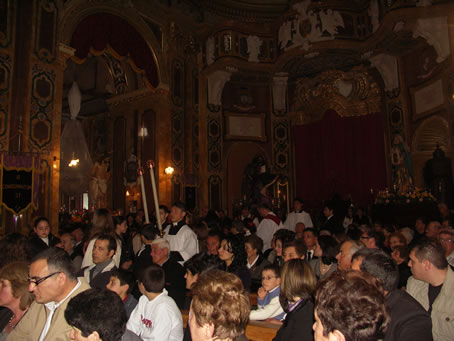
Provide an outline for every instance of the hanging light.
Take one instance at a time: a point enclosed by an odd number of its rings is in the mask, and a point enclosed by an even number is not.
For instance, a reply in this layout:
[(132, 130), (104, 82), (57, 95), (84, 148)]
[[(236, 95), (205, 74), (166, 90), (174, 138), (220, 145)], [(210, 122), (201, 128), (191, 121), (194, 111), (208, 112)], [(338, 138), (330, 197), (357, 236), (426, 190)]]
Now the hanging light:
[(80, 161), (79, 159), (75, 159), (75, 156), (73, 151), (72, 156), (72, 158), (68, 165), (70, 167), (76, 167), (78, 166)]
[(173, 174), (174, 170), (174, 168), (170, 166), (166, 168), (165, 169), (165, 174), (169, 175)]

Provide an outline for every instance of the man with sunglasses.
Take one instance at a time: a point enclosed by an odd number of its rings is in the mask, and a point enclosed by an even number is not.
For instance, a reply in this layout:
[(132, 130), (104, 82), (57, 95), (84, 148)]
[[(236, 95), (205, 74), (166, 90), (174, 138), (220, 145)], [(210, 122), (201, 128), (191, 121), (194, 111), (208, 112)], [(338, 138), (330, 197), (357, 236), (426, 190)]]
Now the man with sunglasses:
[(30, 340), (44, 341), (57, 340), (69, 340), (69, 333), (71, 328), (67, 323), (65, 319), (64, 314), (67, 305), (71, 298), (78, 294), (90, 288), (88, 284), (82, 279), (78, 279), (75, 274), (74, 268), (71, 260), (64, 250), (55, 248), (49, 248), (39, 253), (32, 261), (29, 271), (29, 291), (34, 294), (35, 300), (27, 313), (9, 335), (7, 340), (11, 341)]

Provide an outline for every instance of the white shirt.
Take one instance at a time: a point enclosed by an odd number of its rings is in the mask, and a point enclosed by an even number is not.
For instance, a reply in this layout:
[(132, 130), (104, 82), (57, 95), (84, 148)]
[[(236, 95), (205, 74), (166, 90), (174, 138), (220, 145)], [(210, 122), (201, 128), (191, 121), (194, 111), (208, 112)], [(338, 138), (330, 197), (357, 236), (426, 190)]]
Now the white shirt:
[(179, 341), (183, 340), (183, 321), (181, 313), (173, 299), (169, 297), (167, 292), (164, 288), (162, 293), (151, 301), (144, 295), (141, 296), (137, 305), (131, 314), (127, 324), (126, 328), (138, 335), (143, 341)]
[[(271, 241), (275, 232), (279, 229), (284, 228), (282, 222), (278, 226), (273, 220), (265, 218), (260, 222), (260, 223), (257, 229), (257, 231), (256, 235), (262, 239), (263, 241), (263, 249), (261, 250), (265, 251), (270, 248), (271, 248)], [(268, 214), (275, 215), (272, 211)]]
[(447, 260), (449, 265), (454, 266), (454, 251), (452, 252), (451, 253), (451, 254), (447, 256)]
[(288, 229), (292, 231), (295, 231), (295, 227), (297, 223), (304, 223), (305, 227), (307, 228), (311, 228), (313, 227), (313, 223), (310, 214), (304, 211), (298, 213), (294, 211), (290, 212), (285, 221), (284, 226)]
[(74, 292), (76, 290), (80, 287), (81, 283), (79, 279), (78, 279), (76, 285), (64, 299), (57, 303), (53, 301), (45, 304), (45, 306), (49, 311), (45, 324), (40, 336), (39, 341), (43, 341), (45, 338), (50, 328), (50, 327), (52, 320), (53, 315), (56, 309), (68, 299)]
[(259, 256), (258, 254), (254, 261), (253, 261), (250, 265), (248, 261), (247, 264), (248, 269), (252, 268), (255, 264), (257, 261), (259, 257)]
[(169, 231), (172, 225), (168, 225), (164, 231), (164, 238), (169, 242), (170, 246), (170, 251), (178, 251), (183, 259), (184, 260), (179, 262), (182, 266), (183, 263), (194, 255), (198, 253), (198, 241), (197, 236), (188, 225), (183, 225), (176, 235), (169, 235)]
[(49, 238), (48, 237), (42, 238), (40, 237), (41, 240), (49, 246)]
[[(255, 310), (251, 310), (250, 313), (250, 317), (249, 315), (250, 320), (263, 320), (277, 316), (283, 313), (283, 310), (279, 300), (279, 296), (275, 296), (277, 297), (272, 298), (270, 302), (266, 305), (262, 307), (260, 306)], [(270, 291), (270, 293), (274, 292), (280, 286), (276, 287)]]

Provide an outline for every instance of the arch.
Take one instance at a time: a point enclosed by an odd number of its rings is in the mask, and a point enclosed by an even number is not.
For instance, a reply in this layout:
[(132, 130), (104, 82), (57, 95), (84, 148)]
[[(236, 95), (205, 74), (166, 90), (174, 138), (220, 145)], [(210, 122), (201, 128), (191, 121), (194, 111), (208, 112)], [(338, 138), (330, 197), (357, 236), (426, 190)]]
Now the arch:
[(161, 46), (153, 32), (134, 8), (130, 7), (112, 7), (108, 5), (95, 5), (87, 6), (83, 0), (69, 2), (65, 7), (64, 14), (59, 23), (62, 30), (60, 34), (60, 42), (66, 45), (70, 46), (72, 36), (80, 22), (91, 15), (102, 13), (108, 14), (119, 18), (127, 22), (143, 39), (147, 45), (150, 51), (156, 66), (159, 83), (156, 87), (168, 88), (169, 81), (169, 77), (166, 66), (166, 61), (161, 49)]
[(414, 135), (412, 143), (412, 150), (415, 152), (426, 152), (431, 153), (435, 150), (437, 143), (445, 150), (450, 150), (451, 141), (450, 143), (449, 125), (447, 121), (443, 117), (439, 116), (432, 116), (421, 123), (417, 128)]
[(254, 157), (259, 155), (262, 156), (269, 166), (271, 166), (271, 162), (266, 152), (258, 143), (250, 142), (236, 142), (231, 145), (226, 153), (226, 157), (225, 180), (227, 204), (227, 208), (230, 215), (233, 213), (233, 200), (241, 199), (241, 185), (243, 174), (247, 165), (251, 162)]

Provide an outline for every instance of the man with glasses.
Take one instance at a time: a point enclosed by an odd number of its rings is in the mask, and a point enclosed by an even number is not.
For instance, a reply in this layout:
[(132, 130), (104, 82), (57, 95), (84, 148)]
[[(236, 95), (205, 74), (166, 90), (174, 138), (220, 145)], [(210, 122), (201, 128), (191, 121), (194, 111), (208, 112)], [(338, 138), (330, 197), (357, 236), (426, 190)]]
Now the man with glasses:
[(78, 279), (75, 274), (74, 268), (70, 258), (64, 250), (55, 248), (49, 248), (36, 255), (30, 266), (29, 273), (29, 291), (34, 294), (35, 300), (27, 313), (9, 335), (7, 341), (32, 340), (42, 341), (61, 340), (69, 340), (68, 336), (71, 328), (67, 323), (64, 316), (67, 304), (72, 297), (83, 291), (89, 289), (89, 285), (82, 279)]
[(452, 269), (454, 266), (454, 230), (450, 228), (448, 229), (444, 229), (440, 231), (438, 237), (439, 241), (443, 248), (444, 249), (446, 258), (448, 262)]

